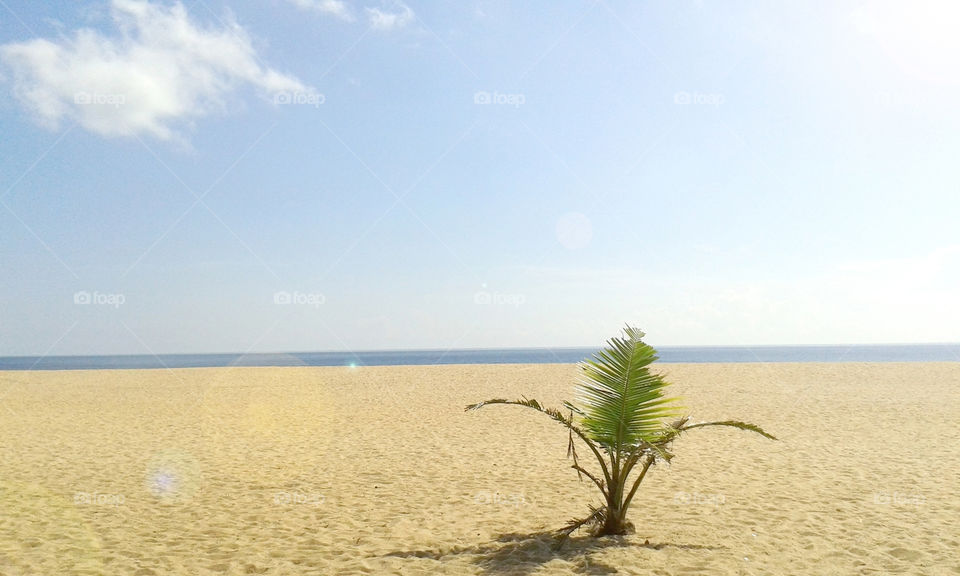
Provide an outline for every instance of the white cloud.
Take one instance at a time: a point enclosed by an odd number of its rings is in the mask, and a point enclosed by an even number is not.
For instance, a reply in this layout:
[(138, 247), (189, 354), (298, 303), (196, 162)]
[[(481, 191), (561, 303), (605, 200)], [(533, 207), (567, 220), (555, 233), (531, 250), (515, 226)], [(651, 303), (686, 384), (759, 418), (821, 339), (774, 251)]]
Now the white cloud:
[(365, 8), (370, 26), (375, 30), (384, 31), (390, 31), (402, 28), (414, 20), (414, 12), (409, 6), (398, 0), (393, 0), (383, 5), (384, 9), (367, 7)]
[(287, 0), (292, 4), (304, 10), (318, 12), (324, 14), (333, 16), (345, 21), (352, 22), (354, 18), (347, 4), (341, 0)]
[(0, 45), (0, 59), (13, 73), (15, 95), (23, 106), (29, 109), (43, 125), (56, 129), (63, 120), (72, 120), (91, 132), (108, 137), (148, 134), (161, 139), (176, 137), (175, 125), (226, 108), (226, 96), (243, 86), (252, 86), (267, 96), (281, 92), (313, 92), (297, 79), (260, 64), (249, 37), (240, 26), (232, 22), (221, 28), (203, 28), (193, 23), (181, 3), (167, 7), (140, 0), (113, 0), (111, 13), (120, 33), (110, 37), (91, 29), (79, 29), (73, 36), (53, 41), (38, 38), (24, 42)]

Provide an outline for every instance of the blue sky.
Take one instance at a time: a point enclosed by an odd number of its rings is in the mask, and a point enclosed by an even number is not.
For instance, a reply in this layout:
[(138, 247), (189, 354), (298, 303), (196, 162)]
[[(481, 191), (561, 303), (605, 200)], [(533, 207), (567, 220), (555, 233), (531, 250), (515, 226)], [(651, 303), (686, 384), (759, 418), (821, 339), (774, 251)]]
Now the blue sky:
[(958, 341), (960, 250), (955, 221), (960, 209), (960, 71), (953, 61), (960, 44), (953, 33), (960, 11), (952, 2), (574, 2), (554, 3), (274, 0), (252, 3), (118, 0), (86, 3), (2, 0), (0, 15), (0, 355), (166, 353), (597, 345), (628, 322), (645, 329), (654, 345), (731, 345)]

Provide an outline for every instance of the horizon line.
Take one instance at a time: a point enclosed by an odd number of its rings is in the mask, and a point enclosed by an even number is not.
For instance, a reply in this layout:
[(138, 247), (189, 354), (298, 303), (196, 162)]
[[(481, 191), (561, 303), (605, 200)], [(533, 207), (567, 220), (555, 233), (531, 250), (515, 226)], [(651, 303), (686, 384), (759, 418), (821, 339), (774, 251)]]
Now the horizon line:
[[(351, 350), (347, 349), (335, 350), (250, 352), (173, 352), (157, 353), (147, 352), (143, 353), (69, 354), (61, 355), (51, 354), (29, 355), (0, 355), (1, 359), (24, 358), (84, 358), (107, 357), (130, 357), (145, 356), (149, 357), (230, 355), (237, 356), (319, 354), (352, 354), (438, 352), (449, 353), (453, 352), (531, 350), (569, 350), (600, 349), (603, 345), (595, 346), (534, 346), (446, 348), (396, 348)], [(654, 346), (658, 351), (662, 349), (693, 348), (739, 348), (743, 349), (758, 348), (805, 348), (828, 347), (832, 348), (851, 347), (867, 347), (876, 346), (883, 347), (906, 346), (959, 346), (960, 342), (884, 342), (880, 343), (802, 344), (668, 344)]]

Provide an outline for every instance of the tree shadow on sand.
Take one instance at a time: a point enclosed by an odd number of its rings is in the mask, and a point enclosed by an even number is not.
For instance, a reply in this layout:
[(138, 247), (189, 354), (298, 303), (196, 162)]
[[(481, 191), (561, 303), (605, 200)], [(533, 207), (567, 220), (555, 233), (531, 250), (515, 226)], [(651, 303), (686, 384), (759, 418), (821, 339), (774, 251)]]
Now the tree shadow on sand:
[(699, 550), (713, 550), (717, 548), (693, 544), (636, 542), (626, 537), (611, 536), (600, 538), (585, 537), (569, 538), (561, 549), (557, 549), (555, 531), (525, 534), (521, 533), (504, 534), (489, 543), (464, 547), (456, 547), (446, 550), (439, 549), (390, 552), (385, 556), (409, 558), (429, 558), (441, 561), (460, 556), (474, 556), (473, 561), (482, 568), (484, 574), (524, 576), (535, 572), (544, 565), (554, 560), (561, 560), (569, 563), (576, 574), (601, 575), (618, 573), (618, 569), (603, 563), (593, 557), (594, 553), (610, 548), (645, 548), (653, 550), (672, 548)]

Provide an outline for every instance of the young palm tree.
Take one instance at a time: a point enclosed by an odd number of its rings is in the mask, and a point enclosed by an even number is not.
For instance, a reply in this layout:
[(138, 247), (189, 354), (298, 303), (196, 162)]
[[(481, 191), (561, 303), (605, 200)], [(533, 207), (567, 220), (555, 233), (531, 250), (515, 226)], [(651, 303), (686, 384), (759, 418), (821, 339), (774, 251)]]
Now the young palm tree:
[[(606, 504), (598, 508), (591, 506), (587, 518), (574, 520), (558, 532), (561, 540), (582, 526), (592, 527), (595, 536), (626, 534), (632, 530), (632, 524), (627, 521), (627, 511), (640, 485), (651, 467), (661, 460), (669, 462), (673, 456), (669, 449), (672, 442), (684, 431), (709, 426), (727, 426), (755, 432), (770, 439), (777, 439), (755, 425), (733, 420), (690, 424), (688, 416), (680, 417), (676, 399), (663, 395), (668, 383), (659, 375), (650, 371), (649, 366), (658, 359), (656, 350), (641, 340), (645, 335), (641, 330), (627, 326), (623, 336), (610, 339), (607, 346), (595, 354), (592, 359), (580, 363), (581, 375), (575, 387), (577, 401), (563, 403), (569, 416), (557, 409), (545, 408), (537, 400), (523, 398), (519, 400), (494, 399), (467, 406), (468, 412), (492, 404), (507, 404), (527, 407), (542, 413), (565, 426), (569, 430), (568, 453), (579, 476), (589, 478), (602, 492)], [(577, 458), (574, 435), (587, 446), (599, 463), (599, 473), (592, 472), (581, 466)]]

